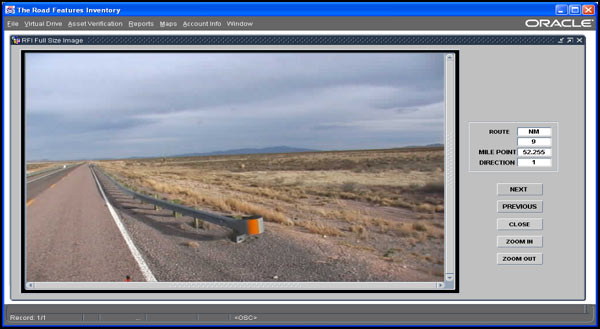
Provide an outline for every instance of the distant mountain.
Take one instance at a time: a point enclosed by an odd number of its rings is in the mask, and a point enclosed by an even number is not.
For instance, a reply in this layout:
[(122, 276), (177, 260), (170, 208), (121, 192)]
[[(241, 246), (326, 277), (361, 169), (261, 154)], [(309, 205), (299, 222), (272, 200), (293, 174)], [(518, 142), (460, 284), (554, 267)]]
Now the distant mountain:
[(318, 151), (319, 150), (301, 148), (297, 148), (285, 146), (273, 146), (275, 147), (255, 148), (251, 148), (237, 149), (218, 151), (209, 152), (201, 153), (187, 153), (183, 154), (173, 155), (170, 157), (183, 157), (206, 156), (229, 155), (246, 154), (259, 154), (282, 153), (312, 152)]
[[(340, 149), (336, 150), (334, 149), (322, 150), (303, 148), (298, 148), (286, 146), (272, 146), (274, 147), (256, 148), (250, 148), (236, 149), (199, 153), (188, 153), (165, 156), (156, 155), (121, 157), (108, 157), (80, 159), (65, 159), (57, 160), (59, 159), (52, 160), (48, 159), (28, 160), (28, 163), (35, 162), (71, 161), (105, 160), (124, 160), (129, 159), (133, 160), (138, 159), (143, 159), (167, 157), (184, 157), (207, 156), (230, 155), (255, 154), (293, 153), (306, 152), (317, 152), (326, 151), (330, 152), (339, 151), (356, 151), (361, 149), (350, 149), (346, 150)], [(433, 144), (423, 145), (415, 145), (396, 147), (397, 149), (408, 148), (444, 147), (444, 144), (438, 143)]]
[(432, 147), (430, 148), (437, 147), (444, 147), (444, 144), (438, 143), (433, 143), (435, 144), (419, 145), (413, 145), (402, 147), (399, 148), (425, 148)]

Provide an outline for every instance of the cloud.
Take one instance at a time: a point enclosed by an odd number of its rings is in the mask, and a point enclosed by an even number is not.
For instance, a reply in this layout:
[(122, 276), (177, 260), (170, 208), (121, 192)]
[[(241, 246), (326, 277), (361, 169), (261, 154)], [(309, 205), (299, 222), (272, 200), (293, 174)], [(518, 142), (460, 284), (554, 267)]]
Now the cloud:
[(26, 53), (26, 154), (28, 159), (58, 159), (120, 157), (171, 154), (278, 145), (325, 149), (375, 148), (441, 142), (444, 88), (443, 55), (434, 53), (210, 53)]

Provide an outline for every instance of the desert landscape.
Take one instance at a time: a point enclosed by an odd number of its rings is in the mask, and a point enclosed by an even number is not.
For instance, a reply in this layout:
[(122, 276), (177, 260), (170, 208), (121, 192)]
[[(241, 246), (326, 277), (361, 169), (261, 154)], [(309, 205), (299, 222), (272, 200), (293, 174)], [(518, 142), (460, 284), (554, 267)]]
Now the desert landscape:
[[(98, 161), (94, 163), (127, 187), (142, 193), (200, 209), (231, 215), (261, 215), (267, 223), (267, 230), (273, 225), (290, 233), (307, 235), (307, 241), (327, 239), (342, 247), (359, 251), (363, 257), (372, 257), (371, 261), (395, 263), (400, 266), (413, 268), (442, 280), (443, 274), (444, 150), (440, 147), (422, 147), (372, 150), (204, 156)], [(200, 230), (218, 229), (215, 225), (204, 223)], [(195, 230), (191, 222), (186, 229)]]

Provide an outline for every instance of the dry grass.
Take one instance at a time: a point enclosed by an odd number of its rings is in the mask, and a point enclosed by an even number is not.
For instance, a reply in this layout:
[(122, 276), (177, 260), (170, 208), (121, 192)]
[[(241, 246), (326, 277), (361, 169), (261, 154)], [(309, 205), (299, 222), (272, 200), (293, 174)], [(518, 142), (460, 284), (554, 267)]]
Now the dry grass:
[(366, 239), (368, 236), (368, 231), (364, 226), (360, 225), (351, 225), (349, 228), (350, 231), (354, 233), (357, 233), (361, 239)]
[[(363, 211), (351, 210), (335, 210), (327, 212), (322, 209), (319, 211), (327, 218), (343, 220), (345, 222), (351, 224), (348, 228), (349, 232), (357, 233), (361, 239), (367, 239), (369, 236), (369, 230), (379, 233), (390, 234), (401, 237), (416, 236), (420, 237), (419, 232), (435, 232), (436, 236), (443, 236), (443, 225), (440, 225), (436, 222), (420, 222), (410, 225), (406, 223), (374, 216)], [(433, 215), (426, 217), (431, 220)]]
[(230, 208), (242, 213), (262, 216), (265, 220), (283, 224), (288, 225), (294, 225), (294, 223), (282, 213), (277, 211), (266, 208), (262, 206), (239, 200), (230, 198), (225, 201)]
[(374, 248), (367, 245), (358, 244), (350, 243), (346, 241), (339, 241), (338, 244), (342, 246), (370, 252), (375, 252), (378, 251)]
[(433, 205), (428, 203), (422, 203), (424, 204), (417, 205), (415, 209), (418, 212), (430, 213), (434, 213), (436, 208), (437, 207)]
[[(238, 215), (260, 215), (267, 221), (290, 226), (298, 225), (313, 233), (332, 236), (344, 236), (344, 230), (367, 241), (374, 233), (413, 238), (419, 232), (438, 232), (438, 228), (431, 225), (443, 210), (443, 149), (397, 149), (388, 150), (304, 153), (300, 154), (248, 155), (108, 161), (98, 162), (101, 167), (132, 187), (139, 188), (143, 193), (159, 195), (170, 200), (177, 200), (189, 206), (213, 209), (224, 213)], [(395, 207), (417, 212), (413, 218), (422, 222), (415, 226), (372, 213), (370, 207)], [(367, 208), (361, 209), (347, 207), (342, 199), (364, 203)]]
[(241, 214), (254, 215), (258, 215), (262, 216), (264, 220), (280, 223), (287, 225), (293, 225), (293, 222), (287, 218), (284, 214), (262, 206), (241, 200), (232, 198), (224, 198), (221, 196), (216, 196), (210, 193), (203, 193), (200, 191), (183, 187), (173, 184), (167, 184), (151, 178), (141, 178), (137, 177), (142, 184), (150, 187), (155, 192), (164, 193), (169, 195), (170, 199), (180, 200), (180, 203), (195, 206), (203, 204), (207, 204), (223, 212), (236, 212)]
[(184, 246), (192, 248), (199, 248), (200, 246), (200, 244), (196, 241), (187, 241), (183, 243)]
[(413, 230), (421, 232), (426, 232), (428, 229), (426, 225), (425, 224), (416, 222), (417, 223), (413, 223), (412, 226)]
[(329, 237), (338, 244), (368, 253), (378, 259), (387, 254), (385, 261), (409, 263), (428, 272), (436, 264), (443, 264), (443, 244), (444, 178), (442, 149), (397, 149), (393, 150), (377, 150), (291, 154), (247, 155), (105, 161), (95, 163), (123, 183), (146, 194), (169, 200), (176, 200), (188, 206), (233, 215), (260, 215), (266, 220), (300, 232)]
[(434, 182), (429, 182), (424, 185), (420, 188), (422, 192), (431, 193), (444, 193), (444, 185), (443, 181), (432, 181)]
[(344, 236), (344, 233), (338, 229), (338, 228), (328, 224), (323, 221), (312, 220), (314, 221), (306, 221), (300, 222), (299, 226), (306, 228), (309, 232), (327, 236)]

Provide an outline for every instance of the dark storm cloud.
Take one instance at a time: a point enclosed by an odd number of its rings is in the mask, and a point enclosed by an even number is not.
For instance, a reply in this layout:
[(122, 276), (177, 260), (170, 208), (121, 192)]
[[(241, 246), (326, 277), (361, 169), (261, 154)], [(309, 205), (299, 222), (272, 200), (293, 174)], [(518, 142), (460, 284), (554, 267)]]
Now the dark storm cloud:
[(63, 159), (159, 155), (278, 145), (323, 149), (377, 148), (441, 142), (443, 129), (443, 55), (430, 53), (129, 53), (30, 53), (26, 55), (26, 142), (28, 159)]

